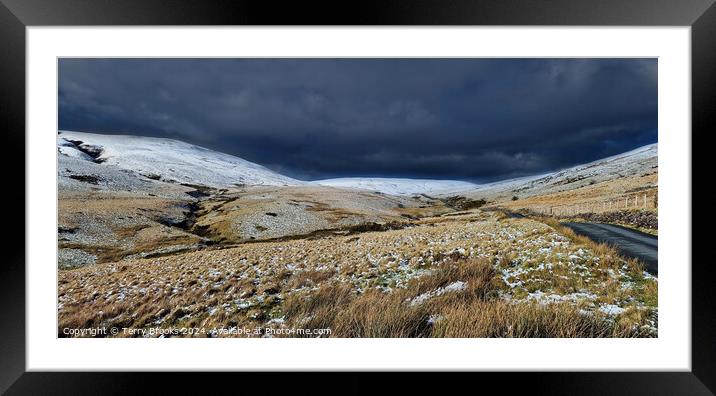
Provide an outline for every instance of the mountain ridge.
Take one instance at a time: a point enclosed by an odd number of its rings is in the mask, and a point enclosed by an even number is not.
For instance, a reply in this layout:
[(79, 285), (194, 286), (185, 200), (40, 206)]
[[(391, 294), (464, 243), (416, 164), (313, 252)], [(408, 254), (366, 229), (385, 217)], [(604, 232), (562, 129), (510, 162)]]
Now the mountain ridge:
[(233, 187), (243, 185), (301, 185), (303, 182), (275, 172), (261, 165), (224, 153), (172, 139), (124, 135), (108, 135), (69, 131), (58, 131), (58, 151), (68, 157), (111, 166), (136, 173), (150, 179), (181, 183), (203, 185), (216, 188)]
[[(630, 151), (583, 164), (551, 172), (481, 184), (455, 180), (369, 177), (351, 177), (304, 181), (292, 178), (271, 170), (263, 166), (232, 155), (173, 139), (130, 135), (110, 135), (60, 130), (57, 137), (58, 153), (68, 172), (77, 167), (89, 167), (87, 173), (109, 171), (105, 165), (127, 172), (132, 172), (147, 179), (183, 184), (202, 185), (214, 188), (238, 187), (246, 185), (289, 186), (315, 185), (371, 191), (394, 195), (432, 194), (442, 196), (454, 194), (463, 194), (472, 196), (483, 195), (490, 198), (503, 197), (515, 193), (529, 194), (557, 190), (554, 186), (572, 184), (569, 188), (576, 188), (585, 184), (638, 173), (658, 165), (657, 157), (658, 143), (649, 144)], [(101, 165), (92, 167), (90, 163)]]

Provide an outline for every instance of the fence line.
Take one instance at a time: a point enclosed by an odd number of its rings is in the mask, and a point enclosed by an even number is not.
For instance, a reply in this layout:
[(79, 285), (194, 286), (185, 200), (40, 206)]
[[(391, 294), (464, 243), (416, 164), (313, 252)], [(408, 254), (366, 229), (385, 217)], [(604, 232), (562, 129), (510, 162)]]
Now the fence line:
[(570, 216), (582, 213), (598, 213), (622, 210), (635, 209), (654, 209), (658, 208), (658, 190), (650, 190), (627, 194), (622, 196), (613, 198), (589, 201), (575, 204), (555, 205), (532, 205), (524, 206), (523, 208), (542, 214), (560, 216)]

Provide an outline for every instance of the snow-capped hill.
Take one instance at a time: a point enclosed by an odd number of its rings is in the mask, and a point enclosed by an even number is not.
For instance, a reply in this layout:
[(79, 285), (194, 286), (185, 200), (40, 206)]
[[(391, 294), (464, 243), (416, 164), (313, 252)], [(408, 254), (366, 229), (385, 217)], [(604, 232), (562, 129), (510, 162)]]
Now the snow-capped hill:
[(470, 192), (470, 196), (479, 196), (487, 198), (496, 198), (516, 195), (523, 197), (545, 194), (574, 189), (595, 183), (624, 177), (639, 176), (649, 173), (653, 173), (658, 167), (658, 143), (653, 143), (627, 152), (569, 168), (549, 173), (499, 181), (482, 185)]
[(320, 185), (369, 190), (395, 195), (430, 194), (439, 196), (460, 195), (492, 199), (509, 198), (515, 195), (526, 197), (574, 189), (598, 182), (624, 177), (637, 176), (655, 172), (658, 167), (658, 144), (654, 143), (627, 152), (558, 171), (505, 180), (479, 185), (463, 181), (379, 178), (343, 178), (320, 180), (311, 183)]
[(305, 183), (272, 171), (262, 166), (228, 154), (218, 152), (172, 139), (117, 135), (107, 135), (67, 131), (59, 131), (57, 141), (61, 162), (63, 156), (91, 162), (105, 166), (133, 172), (150, 179), (222, 188), (240, 185), (299, 185)]
[(394, 195), (431, 194), (447, 194), (474, 189), (479, 186), (470, 182), (449, 180), (410, 179), (396, 178), (336, 178), (315, 181), (311, 182), (319, 185), (346, 188), (360, 189), (379, 192)]
[(59, 131), (57, 139), (60, 167), (60, 184), (76, 185), (78, 180), (99, 186), (110, 185), (129, 191), (145, 186), (149, 182), (167, 182), (223, 188), (239, 186), (264, 185), (278, 186), (317, 185), (372, 191), (393, 195), (409, 195), (424, 194), (441, 196), (458, 195), (491, 199), (497, 199), (514, 196), (525, 197), (574, 189), (598, 182), (620, 178), (655, 173), (658, 166), (658, 144), (652, 144), (621, 154), (554, 172), (480, 185), (463, 181), (395, 178), (339, 178), (305, 182), (282, 175), (262, 166), (231, 155), (171, 139), (134, 136), (107, 135), (79, 132)]

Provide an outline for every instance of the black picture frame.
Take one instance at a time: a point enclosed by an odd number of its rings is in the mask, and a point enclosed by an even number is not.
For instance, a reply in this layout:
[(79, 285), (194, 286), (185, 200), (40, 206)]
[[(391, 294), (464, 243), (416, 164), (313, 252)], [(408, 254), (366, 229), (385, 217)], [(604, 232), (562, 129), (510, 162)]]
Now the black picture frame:
[[(18, 163), (25, 163), (25, 124), (25, 64), (26, 26), (89, 25), (551, 25), (690, 26), (692, 43), (692, 158), (710, 158), (707, 145), (694, 145), (694, 140), (702, 141), (712, 129), (716, 94), (716, 7), (713, 0), (556, 0), (552, 1), (518, 0), (473, 1), (469, 0), (395, 0), (351, 2), (297, 1), (285, 3), (236, 1), (85, 0), (0, 0), (0, 66), (3, 72), (0, 87), (0, 117), (4, 142), (13, 154), (2, 154), (6, 195), (13, 210), (5, 209), (6, 229), (6, 258), (0, 267), (0, 391), (10, 394), (34, 394), (133, 393), (146, 388), (147, 373), (51, 373), (25, 372), (25, 241), (33, 236), (25, 234), (25, 213), (17, 209), (25, 200), (25, 174), (18, 169)], [(507, 391), (558, 394), (710, 394), (716, 391), (716, 322), (714, 318), (711, 262), (693, 260), (692, 268), (692, 368), (690, 372), (572, 373), (479, 373), (470, 378), (471, 383), (486, 381), (509, 385)], [(186, 390), (191, 379), (174, 380), (166, 377), (175, 374), (161, 374), (160, 380), (164, 393)], [(356, 375), (341, 380), (349, 389), (375, 388), (375, 379), (367, 381)], [(383, 373), (382, 390), (399, 389), (406, 380), (401, 375)], [(204, 393), (227, 382), (237, 384), (233, 374), (202, 381)], [(271, 384), (272, 391), (311, 383), (311, 379), (288, 378)], [(692, 181), (708, 177), (709, 168), (692, 163)], [(707, 246), (706, 235), (693, 232), (692, 246)], [(267, 382), (264, 374), (253, 374), (245, 380), (258, 384)], [(445, 383), (425, 384), (423, 379), (420, 386), (427, 390), (432, 386), (444, 390)], [(692, 191), (692, 197), (701, 197)]]

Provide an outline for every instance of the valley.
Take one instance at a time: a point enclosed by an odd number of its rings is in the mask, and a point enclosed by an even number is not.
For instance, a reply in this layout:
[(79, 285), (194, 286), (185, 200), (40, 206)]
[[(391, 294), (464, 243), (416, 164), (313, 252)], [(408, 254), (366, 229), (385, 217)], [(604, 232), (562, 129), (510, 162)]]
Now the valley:
[[(60, 131), (58, 135), (58, 337), (67, 336), (63, 330), (103, 326), (125, 329), (194, 328), (203, 330), (190, 336), (208, 337), (237, 336), (236, 329), (255, 328), (263, 330), (241, 336), (268, 336), (282, 329), (331, 329), (318, 336), (351, 337), (654, 337), (658, 335), (658, 281), (639, 261), (622, 256), (618, 250), (576, 234), (560, 221), (585, 221), (591, 216), (627, 212), (656, 218), (657, 166), (656, 145), (551, 174), (481, 185), (459, 181), (364, 178), (300, 181), (242, 159), (169, 139), (116, 136)], [(513, 218), (505, 212), (522, 212), (529, 216)], [(142, 332), (122, 332), (117, 336), (136, 336)], [(648, 220), (639, 226), (654, 227)]]

